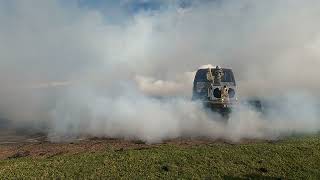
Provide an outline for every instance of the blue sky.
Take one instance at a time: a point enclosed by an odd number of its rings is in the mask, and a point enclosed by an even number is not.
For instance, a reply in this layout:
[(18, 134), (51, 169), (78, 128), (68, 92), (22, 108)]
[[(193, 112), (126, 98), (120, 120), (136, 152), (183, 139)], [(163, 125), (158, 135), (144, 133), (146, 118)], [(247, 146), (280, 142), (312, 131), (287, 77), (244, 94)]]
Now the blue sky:
[[(165, 8), (170, 4), (169, 1), (163, 0), (78, 0), (79, 6), (82, 7), (87, 7), (101, 10), (105, 8), (111, 8), (120, 9), (128, 13), (136, 13), (142, 11), (151, 11), (158, 10), (162, 8)], [(178, 0), (174, 2), (174, 3), (183, 6), (187, 6), (191, 4), (191, 0)], [(172, 1), (170, 1), (173, 5)]]
[(129, 13), (134, 13), (138, 12), (142, 10), (157, 10), (164, 6), (164, 1), (152, 0), (154, 1), (146, 1), (138, 0), (134, 1), (116, 0), (78, 0), (79, 6), (81, 7), (85, 7), (97, 9), (102, 10), (106, 8), (113, 8), (120, 9)]
[(146, 12), (150, 13), (157, 12), (168, 9), (170, 5), (177, 5), (182, 7), (186, 7), (191, 5), (191, 0), (178, 0), (174, 1), (170, 0), (78, 0), (70, 1), (60, 0), (62, 6), (67, 7), (70, 5), (73, 6), (75, 5), (86, 11), (87, 10), (94, 10), (99, 12), (104, 15), (105, 20), (109, 23), (113, 23), (120, 24), (129, 20), (139, 13)]
[(166, 9), (168, 5), (165, 0), (75, 0), (77, 1), (77, 5), (81, 8), (92, 10), (96, 10), (100, 12), (104, 15), (108, 22), (113, 22), (120, 23), (137, 14), (145, 11), (150, 12), (159, 11), (163, 9)]
[[(223, 0), (196, 0), (198, 1), (192, 0), (76, 0), (78, 6), (85, 9), (96, 10), (100, 12), (104, 15), (108, 22), (120, 23), (129, 19), (135, 15), (142, 12), (146, 12), (151, 13), (166, 10), (171, 7), (187, 8), (197, 4), (201, 4), (210, 2), (214, 2), (218, 3)], [(64, 3), (66, 1), (61, 1)]]
[(189, 7), (194, 4), (198, 3), (217, 2), (222, 1), (220, 0), (196, 0), (198, 1), (190, 0), (77, 0), (78, 3), (80, 7), (84, 7), (98, 10), (103, 11), (106, 9), (115, 9), (131, 15), (137, 13), (141, 11), (155, 11), (168, 8), (168, 6), (173, 5), (177, 6), (181, 8), (185, 8)]

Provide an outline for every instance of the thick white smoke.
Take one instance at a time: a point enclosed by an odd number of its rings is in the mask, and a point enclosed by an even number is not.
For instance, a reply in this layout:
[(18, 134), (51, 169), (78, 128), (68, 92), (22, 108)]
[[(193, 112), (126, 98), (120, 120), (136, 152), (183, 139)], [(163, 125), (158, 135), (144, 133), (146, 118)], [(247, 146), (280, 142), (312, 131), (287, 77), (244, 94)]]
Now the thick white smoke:
[[(153, 11), (141, 11), (129, 17), (123, 15), (116, 23), (111, 19), (122, 12), (107, 13), (79, 7), (76, 1), (66, 4), (59, 1), (0, 1), (0, 115), (18, 125), (26, 123), (36, 127), (46, 126), (51, 139), (67, 136), (89, 135), (134, 138), (154, 142), (169, 138), (184, 136), (205, 136), (238, 140), (242, 138), (274, 138), (293, 132), (315, 132), (319, 130), (318, 109), (317, 100), (319, 95), (317, 79), (320, 75), (318, 69), (320, 62), (320, 25), (316, 22), (320, 15), (319, 2), (315, 0), (301, 1), (206, 1), (192, 4), (189, 8), (182, 8), (175, 3), (166, 3), (166, 8)], [(273, 105), (266, 115), (261, 114), (247, 107), (240, 107), (232, 116), (227, 125), (216, 120), (220, 117), (202, 109), (198, 104), (189, 101), (192, 87), (194, 72), (200, 65), (209, 63), (233, 68), (238, 81), (240, 97), (264, 97)], [(131, 2), (124, 0), (123, 4)]]

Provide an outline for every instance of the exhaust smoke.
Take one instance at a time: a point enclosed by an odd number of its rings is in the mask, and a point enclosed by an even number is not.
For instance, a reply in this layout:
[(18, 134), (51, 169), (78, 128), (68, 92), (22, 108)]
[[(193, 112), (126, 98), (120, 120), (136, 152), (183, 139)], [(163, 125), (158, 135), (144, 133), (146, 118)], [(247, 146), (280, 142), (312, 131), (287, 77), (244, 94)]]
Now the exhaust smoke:
[[(305, 1), (272, 1), (265, 2), (241, 1), (200, 1), (187, 7), (180, 7), (178, 3), (163, 2), (163, 8), (137, 11), (128, 16), (122, 6), (127, 6), (130, 1), (123, 1), (116, 12), (106, 8), (107, 13), (79, 5), (76, 0), (67, 4), (59, 1), (44, 2), (39, 0), (34, 3), (14, 1), (0, 1), (0, 113), (1, 119), (7, 119), (15, 126), (26, 126), (31, 128), (44, 130), (53, 142), (81, 136), (97, 136), (120, 137), (131, 139), (141, 139), (151, 143), (177, 137), (198, 137), (223, 138), (236, 141), (246, 138), (274, 139), (294, 133), (315, 133), (320, 130), (319, 115), (319, 96), (317, 79), (320, 75), (318, 69), (320, 62), (320, 39), (318, 19), (319, 15), (319, 2), (315, 0)], [(254, 97), (266, 99), (266, 113), (261, 113), (245, 105), (240, 106), (232, 115), (227, 123), (219, 121), (219, 115), (209, 112), (201, 107), (198, 102), (190, 102), (194, 72), (200, 65), (210, 63), (233, 68), (238, 82), (238, 96), (243, 99)]]

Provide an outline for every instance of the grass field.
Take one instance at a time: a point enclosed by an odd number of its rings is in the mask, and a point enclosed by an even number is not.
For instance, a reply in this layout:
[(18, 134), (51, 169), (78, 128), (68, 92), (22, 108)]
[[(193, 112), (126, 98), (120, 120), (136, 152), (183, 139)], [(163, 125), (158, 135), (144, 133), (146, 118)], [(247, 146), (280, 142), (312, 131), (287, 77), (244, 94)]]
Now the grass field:
[(320, 179), (320, 136), (309, 136), (307, 137), (292, 137), (285, 140), (273, 142), (258, 142), (252, 143), (234, 144), (219, 142), (203, 144), (187, 145), (170, 144), (148, 145), (139, 148), (133, 147), (120, 148), (112, 145), (107, 145), (103, 148), (97, 151), (85, 151), (69, 154), (59, 153), (52, 156), (14, 156), (0, 160), (0, 179), (15, 178), (59, 178), (76, 179), (89, 178), (93, 179), (97, 178), (122, 179), (181, 179), (262, 179)]

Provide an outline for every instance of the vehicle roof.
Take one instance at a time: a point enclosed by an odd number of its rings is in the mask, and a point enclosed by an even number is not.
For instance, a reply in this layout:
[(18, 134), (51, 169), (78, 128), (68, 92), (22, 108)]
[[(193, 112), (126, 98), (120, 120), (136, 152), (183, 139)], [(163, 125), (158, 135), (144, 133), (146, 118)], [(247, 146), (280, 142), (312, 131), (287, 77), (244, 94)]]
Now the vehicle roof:
[[(197, 70), (208, 70), (209, 68), (200, 68)], [(227, 70), (232, 70), (232, 68), (222, 68), (220, 69)], [(215, 67), (213, 68), (210, 69), (217, 69)]]
[[(198, 70), (202, 69), (206, 69), (206, 70), (210, 68), (212, 69), (216, 69), (217, 66), (214, 66), (210, 64), (206, 65), (203, 65), (198, 68)], [(222, 69), (228, 70), (232, 70), (232, 68), (229, 68), (218, 66), (219, 67)]]

